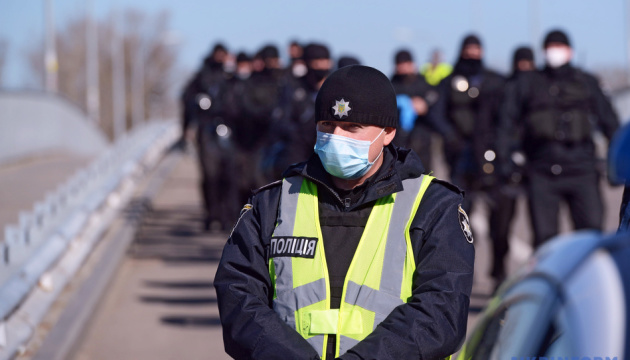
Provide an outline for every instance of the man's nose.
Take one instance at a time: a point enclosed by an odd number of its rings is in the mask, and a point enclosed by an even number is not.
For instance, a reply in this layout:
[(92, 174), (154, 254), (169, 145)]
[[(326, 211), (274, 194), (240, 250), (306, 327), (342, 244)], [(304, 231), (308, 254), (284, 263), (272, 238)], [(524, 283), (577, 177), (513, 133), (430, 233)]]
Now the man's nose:
[(345, 136), (347, 132), (340, 126), (335, 126), (334, 131), (333, 129), (333, 134), (338, 135)]

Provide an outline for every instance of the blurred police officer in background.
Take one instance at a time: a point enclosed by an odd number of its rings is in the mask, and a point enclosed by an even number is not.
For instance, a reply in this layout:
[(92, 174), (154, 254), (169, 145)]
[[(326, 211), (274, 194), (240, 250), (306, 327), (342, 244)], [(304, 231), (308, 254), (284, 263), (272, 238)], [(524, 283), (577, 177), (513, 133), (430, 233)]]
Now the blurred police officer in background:
[(242, 82), (242, 91), (233, 94), (232, 98), (237, 106), (240, 120), (235, 131), (235, 140), (239, 148), (235, 155), (238, 159), (238, 176), (233, 178), (234, 186), (239, 185), (239, 200), (241, 204), (247, 199), (253, 190), (267, 182), (260, 170), (260, 166), (264, 149), (270, 144), (270, 133), (272, 124), (282, 118), (282, 100), (286, 85), (285, 70), (281, 67), (279, 52), (276, 46), (270, 44), (262, 47), (257, 54), (259, 59), (258, 68), (250, 77)]
[(496, 183), (494, 169), (490, 167), (481, 168), (488, 149), (494, 149), (501, 99), (503, 94), (505, 79), (497, 73), (486, 68), (483, 63), (483, 50), (480, 39), (474, 35), (468, 35), (463, 40), (457, 62), (452, 73), (440, 83), (438, 100), (431, 113), (435, 120), (451, 126), (452, 132), (445, 137), (445, 156), (450, 169), (451, 182), (462, 188), (468, 193), (463, 207), (467, 212), (471, 209), (472, 201), (481, 190), (487, 190)]
[(290, 60), (288, 67), (291, 74), (294, 78), (300, 78), (306, 74), (307, 68), (303, 58), (303, 48), (297, 40), (292, 40), (289, 44), (288, 52)]
[[(489, 233), (493, 249), (493, 262), (490, 275), (495, 279), (495, 287), (501, 284), (506, 277), (505, 264), (504, 260), (509, 251), (509, 239), (511, 223), (514, 218), (517, 198), (522, 192), (524, 156), (520, 147), (521, 143), (519, 136), (523, 133), (521, 128), (513, 127), (508, 123), (502, 106), (495, 142), (483, 164), (482, 167), (494, 167), (496, 185), (488, 188), (488, 202), (490, 210)], [(505, 85), (505, 96), (510, 97), (510, 93), (518, 91), (519, 82), (528, 82), (535, 70), (534, 54), (531, 47), (518, 47), (514, 52), (512, 62), (512, 72)]]
[(602, 229), (603, 207), (599, 187), (599, 175), (596, 163), (595, 147), (592, 138), (594, 131), (599, 130), (610, 139), (619, 124), (616, 114), (594, 77), (571, 64), (573, 52), (569, 39), (565, 33), (556, 29), (547, 34), (543, 42), (545, 66), (519, 85), (518, 91), (509, 93), (505, 103), (508, 119), (516, 128), (523, 127), (522, 146), (526, 159), (527, 186), (530, 212), (534, 233), (534, 247), (538, 246), (558, 233), (558, 215), (560, 202), (567, 202), (576, 229)]
[(443, 359), (455, 353), (465, 337), (470, 294), (473, 279), (474, 249), (468, 218), (461, 208), (464, 194), (456, 187), (427, 175), (418, 156), (411, 150), (392, 145), (398, 123), (396, 94), (387, 77), (376, 69), (359, 65), (341, 67), (327, 78), (317, 95), (314, 114), (310, 118), (316, 144), (306, 161), (291, 166), (280, 180), (260, 188), (243, 209), (239, 220), (225, 246), (214, 282), (217, 294), (226, 353), (237, 359)]
[(203, 65), (185, 91), (190, 97), (194, 93), (195, 115), (199, 123), (197, 133), (198, 154), (202, 175), (201, 189), (203, 194), (205, 214), (204, 225), (205, 229), (228, 229), (233, 222), (233, 214), (238, 211), (237, 199), (237, 189), (231, 184), (230, 175), (234, 173), (234, 162), (231, 138), (231, 127), (225, 114), (225, 103), (224, 98), (228, 81), (232, 75), (224, 69), (229, 53), (223, 44), (218, 43), (213, 48), (211, 52), (204, 60)]
[[(431, 133), (432, 127), (429, 126), (427, 115), (430, 107), (437, 101), (438, 95), (437, 90), (426, 82), (419, 72), (411, 54), (408, 50), (400, 50), (394, 55), (395, 67), (395, 73), (390, 79), (397, 94), (397, 100), (401, 109), (400, 119), (401, 123), (394, 141), (396, 145), (412, 149), (419, 155), (425, 168), (430, 171), (432, 167), (431, 158)], [(411, 116), (407, 116), (406, 112), (409, 112)], [(410, 104), (405, 107), (404, 103)]]
[(193, 140), (198, 124), (198, 119), (196, 119), (198, 103), (195, 98), (197, 94), (193, 85), (198, 74), (194, 74), (184, 86), (180, 99), (182, 112), (181, 115), (181, 128), (182, 130), (181, 137), (178, 144), (181, 148), (185, 149), (189, 140)]
[(442, 61), (442, 55), (440, 50), (436, 49), (432, 52), (430, 62), (426, 63), (421, 67), (420, 72), (428, 83), (433, 86), (437, 86), (444, 78), (451, 74), (453, 67), (449, 64)]
[[(264, 112), (264, 101), (256, 97), (260, 78), (264, 78), (261, 71), (252, 80), (252, 65), (251, 58), (242, 51), (236, 58), (236, 69), (234, 75), (227, 84), (224, 97), (225, 101), (225, 115), (229, 120), (234, 163), (232, 168), (234, 172), (230, 174), (231, 186), (237, 188), (238, 198), (236, 203), (240, 204), (250, 196), (251, 190), (259, 187), (265, 183), (257, 169), (260, 159), (260, 151), (264, 146), (270, 121), (271, 111)], [(277, 101), (271, 99), (273, 106), (277, 106)], [(235, 222), (237, 213), (232, 213)]]
[(360, 65), (360, 62), (357, 57), (345, 55), (347, 56), (342, 56), (338, 58), (337, 63), (337, 69), (347, 66), (352, 65)]
[(286, 88), (282, 108), (282, 119), (274, 122), (271, 136), (272, 140), (271, 145), (266, 149), (262, 169), (269, 181), (279, 178), (288, 165), (298, 162), (307, 157), (311, 154), (315, 141), (315, 130), (312, 124), (314, 117), (314, 106), (317, 92), (332, 68), (332, 62), (328, 47), (318, 43), (310, 43), (303, 48), (303, 58), (308, 70), (304, 76), (290, 83)]

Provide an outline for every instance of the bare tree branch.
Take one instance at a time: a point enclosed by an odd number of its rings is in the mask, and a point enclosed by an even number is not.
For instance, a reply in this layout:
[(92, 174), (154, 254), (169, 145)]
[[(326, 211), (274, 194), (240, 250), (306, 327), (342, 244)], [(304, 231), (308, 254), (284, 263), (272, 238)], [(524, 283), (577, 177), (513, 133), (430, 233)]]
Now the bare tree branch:
[[(177, 56), (176, 49), (166, 41), (170, 17), (168, 11), (152, 17), (138, 10), (127, 10), (122, 13), (123, 27), (116, 30), (123, 39), (124, 52), (126, 99), (126, 119), (127, 127), (131, 127), (133, 95), (132, 88), (132, 70), (137, 56), (142, 56), (144, 72), (143, 77), (143, 97), (145, 112), (145, 118), (150, 119), (165, 116), (177, 116), (175, 94), (171, 91)], [(84, 16), (69, 22), (57, 32), (57, 50), (59, 62), (59, 93), (86, 109), (86, 47), (87, 20)], [(98, 23), (98, 35), (100, 126), (109, 137), (113, 138), (112, 60), (114, 54), (111, 53), (112, 15), (107, 19)], [(43, 54), (43, 46), (34, 43), (27, 48), (26, 58), (35, 79), (44, 79)]]

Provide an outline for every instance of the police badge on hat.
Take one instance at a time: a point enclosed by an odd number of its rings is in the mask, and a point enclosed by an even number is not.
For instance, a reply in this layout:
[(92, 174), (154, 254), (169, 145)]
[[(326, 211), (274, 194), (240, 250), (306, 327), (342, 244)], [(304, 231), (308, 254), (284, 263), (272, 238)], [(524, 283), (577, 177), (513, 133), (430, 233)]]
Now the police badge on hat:
[(335, 105), (331, 109), (335, 111), (333, 115), (339, 119), (341, 119), (345, 116), (348, 117), (349, 115), (349, 111), (353, 109), (349, 106), (350, 102), (346, 102), (343, 98), (340, 100), (335, 100)]
[(461, 228), (465, 236), (467, 241), (472, 244), (473, 242), (473, 237), (472, 230), (470, 224), (469, 219), (466, 213), (461, 206), (462, 205), (459, 205), (458, 210), (458, 215)]

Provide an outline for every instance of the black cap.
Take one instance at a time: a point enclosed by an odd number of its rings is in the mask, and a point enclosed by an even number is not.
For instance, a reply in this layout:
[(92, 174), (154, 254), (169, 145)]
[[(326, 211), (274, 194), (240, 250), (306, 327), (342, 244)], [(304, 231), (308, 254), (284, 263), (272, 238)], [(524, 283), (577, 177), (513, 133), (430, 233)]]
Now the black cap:
[(222, 43), (219, 42), (214, 45), (212, 50), (211, 53), (214, 54), (218, 52), (227, 52), (227, 50), (226, 46)]
[(324, 45), (316, 43), (311, 43), (304, 47), (303, 54), (303, 60), (307, 61), (319, 59), (330, 59), (330, 53), (327, 47)]
[(481, 46), (481, 42), (478, 36), (474, 35), (475, 34), (470, 34), (463, 39), (461, 48), (463, 49), (465, 47), (469, 45), (476, 45)]
[(361, 65), (350, 65), (337, 70), (327, 77), (317, 95), (315, 107), (316, 121), (326, 120), (345, 121), (384, 127), (398, 127), (398, 113), (395, 90), (386, 75), (374, 68)]
[(566, 45), (570, 47), (571, 45), (568, 37), (565, 32), (564, 32), (560, 30), (551, 30), (546, 36), (544, 40), (543, 47), (543, 48), (547, 48), (550, 43), (560, 43)]
[(515, 50), (513, 60), (513, 61), (515, 65), (518, 61), (525, 60), (534, 61), (534, 55), (532, 50), (530, 47), (522, 46), (524, 47), (520, 47)]
[(411, 54), (408, 50), (399, 50), (395, 55), (395, 64), (398, 64), (406, 62), (412, 62), (413, 58)]
[(351, 56), (343, 56), (339, 58), (337, 63), (337, 67), (340, 68), (351, 65), (359, 65), (360, 61), (356, 58)]
[(265, 45), (260, 51), (261, 55), (263, 59), (279, 58), (279, 52), (278, 48), (274, 45)]
[(250, 57), (244, 52), (240, 52), (237, 54), (236, 61), (237, 63), (242, 62), (244, 62), (251, 61)]

